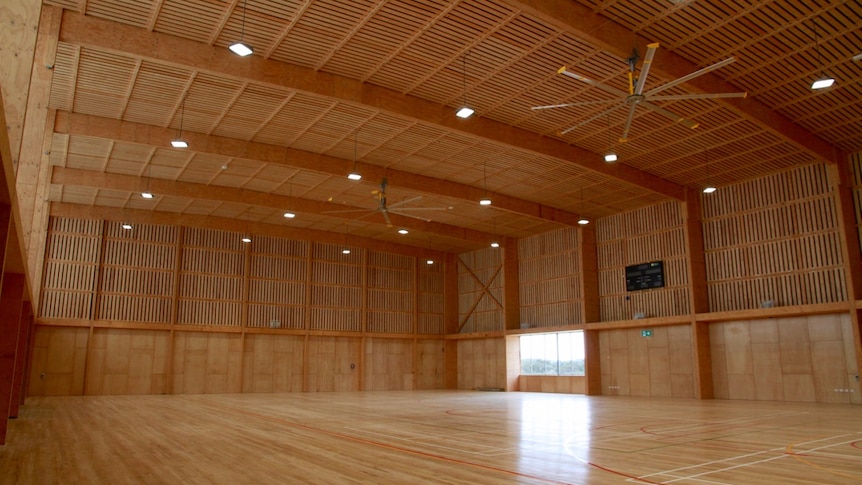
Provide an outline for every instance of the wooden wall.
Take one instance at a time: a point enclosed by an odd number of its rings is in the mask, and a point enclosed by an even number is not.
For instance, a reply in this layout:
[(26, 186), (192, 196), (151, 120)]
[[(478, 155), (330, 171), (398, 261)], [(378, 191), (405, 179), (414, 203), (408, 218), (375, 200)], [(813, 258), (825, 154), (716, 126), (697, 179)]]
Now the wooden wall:
[(694, 367), (691, 326), (686, 325), (654, 327), (652, 337), (643, 337), (639, 328), (615, 329), (601, 332), (599, 336), (601, 359), (601, 389), (603, 395), (626, 395), (637, 396), (695, 398), (694, 385)]
[[(688, 293), (688, 262), (686, 250), (684, 222), (679, 202), (666, 202), (596, 220), (596, 228), (598, 257), (600, 312), (602, 321), (631, 320), (635, 313), (643, 313), (648, 317), (657, 317), (688, 314), (691, 310)], [(664, 261), (665, 287), (628, 293), (625, 285), (625, 266), (649, 262), (658, 260)]]
[(703, 227), (710, 311), (726, 311), (759, 308), (764, 301), (772, 301), (775, 306), (803, 305), (846, 301), (847, 293), (842, 254), (842, 239), (834, 189), (837, 181), (830, 179), (833, 174), (826, 165), (814, 164), (728, 187), (703, 198), (704, 216)]
[(345, 256), (338, 245), (258, 235), (251, 244), (243, 244), (238, 233), (203, 229), (140, 224), (127, 232), (116, 222), (55, 218), (50, 221), (43, 292), (32, 375), (31, 395), (64, 394), (136, 394), (391, 390), (441, 388), (445, 386), (444, 323), (444, 264), (429, 265), (413, 256), (358, 248)]
[(583, 302), (580, 287), (582, 281), (579, 265), (577, 228), (570, 227), (518, 240), (519, 261), (520, 307), (520, 322), (532, 328), (553, 327), (583, 323)]
[(856, 360), (850, 317), (846, 315), (813, 315), (800, 317), (724, 322), (710, 325), (713, 376), (716, 398), (729, 399), (842, 403), (862, 403), (858, 390)]
[(472, 333), (504, 330), (503, 309), (503, 288), (505, 279), (503, 269), (503, 248), (489, 248), (463, 254), (458, 256), (459, 333)]
[(477, 338), (459, 340), (457, 353), (458, 357), (458, 389), (479, 389), (484, 388), (507, 389), (507, 375), (505, 338)]

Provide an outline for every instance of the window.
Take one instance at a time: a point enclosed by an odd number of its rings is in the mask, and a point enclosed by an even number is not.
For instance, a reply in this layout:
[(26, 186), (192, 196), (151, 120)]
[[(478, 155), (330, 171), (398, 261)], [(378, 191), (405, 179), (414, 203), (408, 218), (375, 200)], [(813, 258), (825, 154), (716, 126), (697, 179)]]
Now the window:
[(520, 336), (521, 373), (525, 375), (542, 375), (581, 376), (585, 375), (584, 352), (584, 342), (583, 331), (526, 335)]

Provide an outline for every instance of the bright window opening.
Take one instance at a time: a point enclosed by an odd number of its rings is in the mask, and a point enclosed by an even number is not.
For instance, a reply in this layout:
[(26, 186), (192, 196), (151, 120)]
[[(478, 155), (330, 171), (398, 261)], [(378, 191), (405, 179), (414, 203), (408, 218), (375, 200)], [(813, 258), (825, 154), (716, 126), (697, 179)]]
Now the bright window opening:
[(585, 365), (584, 336), (583, 331), (525, 335), (520, 336), (521, 374), (526, 375), (542, 375), (581, 376), (585, 375)]

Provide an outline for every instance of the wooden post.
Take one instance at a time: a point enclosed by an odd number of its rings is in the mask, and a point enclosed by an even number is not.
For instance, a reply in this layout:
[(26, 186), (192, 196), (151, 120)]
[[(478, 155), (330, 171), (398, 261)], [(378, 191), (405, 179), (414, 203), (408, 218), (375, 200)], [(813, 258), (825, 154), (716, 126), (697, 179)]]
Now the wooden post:
[(503, 265), (503, 280), (504, 330), (513, 330), (520, 328), (520, 291), (519, 268), (518, 239), (513, 238), (505, 238), (504, 242)]
[(33, 321), (31, 307), (29, 302), (23, 302), (22, 310), (20, 318), (19, 332), (16, 353), (10, 400), (9, 418), (18, 418), (19, 407), (23, 402), (24, 389), (23, 391), (24, 375), (28, 354), (27, 348), (30, 341), (30, 334), (32, 331)]
[(14, 371), (20, 328), (25, 286), (25, 278), (23, 274), (4, 272), (0, 294), (0, 445), (5, 444), (6, 435), (10, 413)]
[(696, 191), (686, 190), (686, 202), (682, 203), (681, 212), (684, 220), (686, 251), (689, 264), (689, 299), (692, 314), (691, 327), (694, 362), (695, 396), (700, 399), (712, 399), (714, 395), (711, 356), (711, 347), (708, 323), (697, 321), (697, 314), (709, 313), (709, 306), (704, 248), (701, 195)]
[[(601, 320), (598, 276), (598, 253), (595, 230), (592, 225), (580, 226), (579, 235), (580, 274), (581, 278), (582, 323), (588, 323), (598, 322)], [(586, 395), (602, 395), (601, 374), (601, 360), (598, 330), (585, 330), (584, 337), (585, 351)]]
[[(459, 303), (458, 282), (458, 259), (456, 254), (446, 254), (444, 281), (444, 335), (457, 334), (459, 323), (458, 307)], [(445, 389), (458, 389), (458, 340), (446, 340), (444, 349), (445, 361)]]

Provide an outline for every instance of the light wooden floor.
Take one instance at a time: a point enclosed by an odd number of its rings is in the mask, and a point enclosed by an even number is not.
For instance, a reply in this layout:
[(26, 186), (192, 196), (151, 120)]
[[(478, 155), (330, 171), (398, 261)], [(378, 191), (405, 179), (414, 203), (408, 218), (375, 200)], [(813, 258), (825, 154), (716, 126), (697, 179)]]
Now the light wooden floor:
[(552, 394), (437, 391), (395, 392), (30, 398), (10, 427), (6, 447), (0, 447), (0, 483), (67, 483), (272, 484), (301, 483), (596, 484), (654, 483), (695, 484), (842, 484), (862, 482), (862, 408), (850, 405), (777, 404), (757, 402), (668, 400)]

